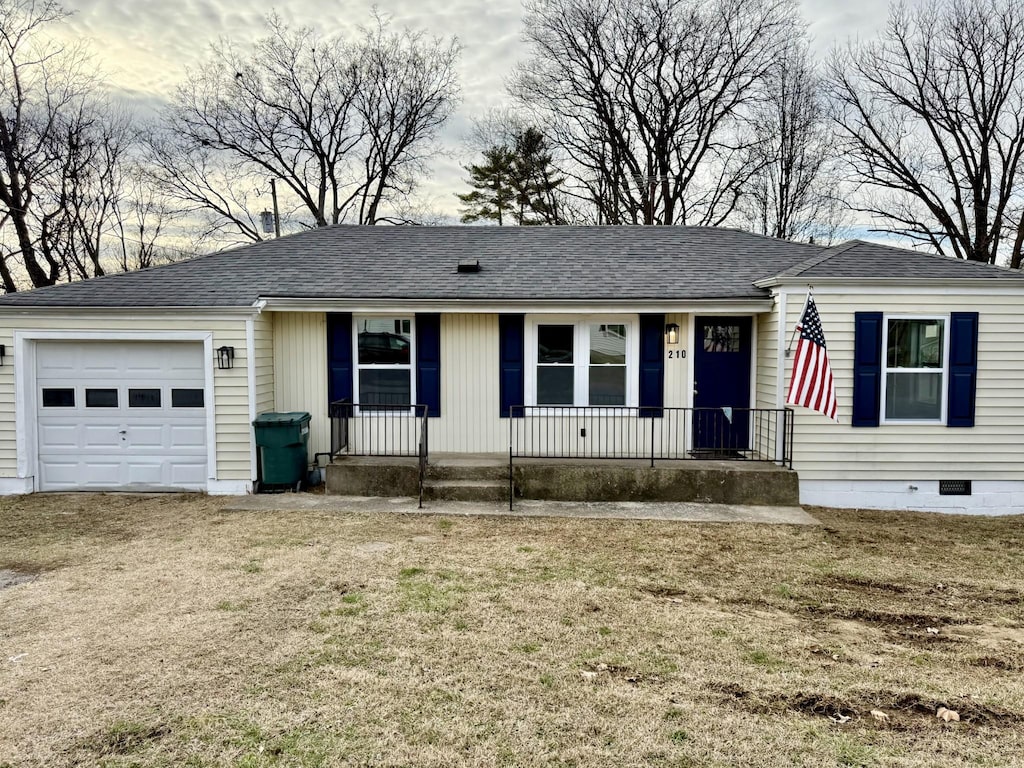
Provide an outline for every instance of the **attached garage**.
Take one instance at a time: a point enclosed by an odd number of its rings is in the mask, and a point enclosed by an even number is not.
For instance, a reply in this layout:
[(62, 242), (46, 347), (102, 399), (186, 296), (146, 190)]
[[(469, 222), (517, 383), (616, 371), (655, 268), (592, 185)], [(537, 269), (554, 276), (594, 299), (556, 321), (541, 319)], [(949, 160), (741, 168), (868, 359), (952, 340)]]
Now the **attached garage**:
[(38, 460), (37, 488), (44, 491), (105, 490), (161, 491), (174, 490), (206, 490), (208, 478), (209, 424), (205, 355), (203, 342), (103, 341), (66, 341), (42, 340), (35, 342), (35, 383), (36, 441)]

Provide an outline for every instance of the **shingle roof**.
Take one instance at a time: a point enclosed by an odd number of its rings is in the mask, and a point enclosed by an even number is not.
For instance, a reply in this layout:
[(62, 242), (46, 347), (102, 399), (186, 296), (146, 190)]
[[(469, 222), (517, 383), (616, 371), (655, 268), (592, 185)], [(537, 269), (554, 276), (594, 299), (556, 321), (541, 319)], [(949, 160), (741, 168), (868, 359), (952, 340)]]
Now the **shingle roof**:
[(780, 273), (779, 277), (875, 278), (910, 279), (936, 279), (949, 278), (1021, 280), (1024, 276), (1021, 272), (978, 262), (970, 262), (959, 259), (858, 240), (853, 240), (834, 247), (824, 249), (818, 254)]
[[(368, 227), (335, 225), (160, 267), (0, 297), (0, 306), (81, 307), (246, 307), (262, 297), (313, 298), (483, 300), (662, 300), (763, 298), (768, 293), (752, 283), (778, 274), (871, 276), (1020, 277), (1004, 270), (855, 241), (855, 247), (830, 249), (772, 239), (736, 230), (692, 227)], [(458, 274), (458, 261), (467, 258), (480, 259), (478, 273)]]

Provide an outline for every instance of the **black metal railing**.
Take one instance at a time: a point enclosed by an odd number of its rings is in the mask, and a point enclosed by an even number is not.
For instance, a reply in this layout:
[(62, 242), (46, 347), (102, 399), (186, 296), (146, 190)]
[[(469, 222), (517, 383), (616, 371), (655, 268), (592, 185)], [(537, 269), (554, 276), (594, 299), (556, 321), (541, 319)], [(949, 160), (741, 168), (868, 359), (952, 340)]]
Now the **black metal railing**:
[(411, 457), (418, 458), (419, 470), (419, 505), (422, 509), (423, 490), (429, 456), (428, 423), (428, 406), (424, 404), (394, 403), (356, 403), (346, 400), (330, 402), (329, 413), (331, 425), (331, 458), (343, 454), (354, 456)]
[(585, 459), (633, 459), (647, 461), (653, 468), (657, 460), (738, 460), (768, 462), (792, 468), (793, 416), (791, 409), (728, 408), (665, 408), (604, 406), (512, 406), (509, 411), (509, 499), (511, 508), (514, 491), (513, 465), (516, 458)]

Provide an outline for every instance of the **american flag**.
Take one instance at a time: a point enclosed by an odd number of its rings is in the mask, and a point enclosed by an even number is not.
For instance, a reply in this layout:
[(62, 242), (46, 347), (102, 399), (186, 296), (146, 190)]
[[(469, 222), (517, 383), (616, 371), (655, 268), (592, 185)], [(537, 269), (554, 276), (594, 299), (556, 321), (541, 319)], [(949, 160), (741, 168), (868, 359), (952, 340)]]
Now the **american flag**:
[(797, 326), (800, 336), (797, 347), (787, 404), (798, 405), (817, 411), (838, 422), (834, 380), (827, 353), (824, 334), (819, 315), (813, 297), (808, 293), (806, 305), (801, 318)]

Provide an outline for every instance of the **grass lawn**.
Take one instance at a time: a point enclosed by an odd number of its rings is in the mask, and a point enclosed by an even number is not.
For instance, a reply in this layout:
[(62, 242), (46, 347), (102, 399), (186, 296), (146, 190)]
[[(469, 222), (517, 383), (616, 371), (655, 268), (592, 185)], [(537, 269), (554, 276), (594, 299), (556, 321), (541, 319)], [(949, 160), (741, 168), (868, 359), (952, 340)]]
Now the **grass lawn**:
[[(37, 577), (0, 590), (0, 766), (361, 766), (559, 766), (993, 766), (1024, 764), (1024, 518), (976, 519), (916, 514), (813, 510), (822, 527), (802, 527), (605, 521), (225, 512), (219, 499), (196, 496), (36, 496), (0, 501), (0, 569)], [(939, 705), (957, 711), (959, 723), (936, 718)]]

